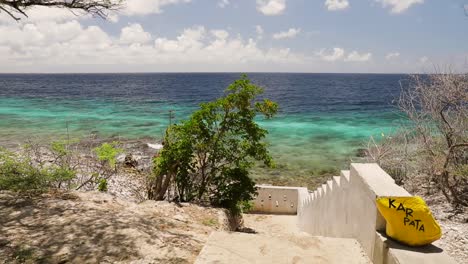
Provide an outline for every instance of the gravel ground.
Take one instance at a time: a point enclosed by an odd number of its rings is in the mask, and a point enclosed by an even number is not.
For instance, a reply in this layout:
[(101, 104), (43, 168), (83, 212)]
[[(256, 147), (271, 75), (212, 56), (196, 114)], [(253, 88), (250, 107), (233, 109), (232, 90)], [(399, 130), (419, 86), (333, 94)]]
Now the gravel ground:
[(443, 196), (439, 194), (435, 194), (424, 197), (432, 212), (442, 228), (443, 233), (442, 238), (434, 243), (436, 245), (446, 250), (447, 253), (459, 263), (468, 263), (468, 212), (467, 208), (463, 208), (455, 214), (453, 208), (448, 204)]

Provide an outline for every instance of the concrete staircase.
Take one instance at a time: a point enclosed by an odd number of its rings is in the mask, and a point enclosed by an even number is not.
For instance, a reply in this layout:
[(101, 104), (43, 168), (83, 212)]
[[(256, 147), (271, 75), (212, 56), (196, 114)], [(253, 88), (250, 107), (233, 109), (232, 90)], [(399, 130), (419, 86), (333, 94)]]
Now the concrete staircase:
[(411, 196), (406, 190), (395, 184), (394, 180), (376, 164), (366, 164), (352, 163), (349, 171), (342, 171), (340, 176), (333, 177), (323, 185), (311, 192), (307, 188), (276, 186), (258, 186), (259, 193), (254, 201), (254, 211), (264, 215), (245, 214), (245, 225), (258, 233), (254, 234), (214, 232), (196, 260), (196, 264), (213, 263), (352, 263), (399, 264), (451, 264), (456, 262), (446, 254), (444, 250), (433, 245), (415, 248), (408, 247), (391, 240), (385, 236), (385, 221), (376, 208), (375, 201), (377, 197), (394, 196)]

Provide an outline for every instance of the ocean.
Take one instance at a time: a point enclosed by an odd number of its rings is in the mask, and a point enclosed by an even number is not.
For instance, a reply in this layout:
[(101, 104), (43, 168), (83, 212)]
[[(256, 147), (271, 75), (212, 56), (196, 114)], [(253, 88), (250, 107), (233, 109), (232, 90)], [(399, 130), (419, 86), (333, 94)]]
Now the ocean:
[[(118, 136), (124, 138), (161, 138), (169, 122), (169, 111), (173, 111), (173, 123), (186, 118), (199, 104), (219, 97), (230, 83), (240, 77), (241, 73), (150, 73), (146, 74), (0, 74), (0, 146), (24, 141), (29, 138), (42, 139), (64, 138), (67, 132), (74, 138), (84, 137), (94, 132), (103, 137)], [(268, 140), (272, 154), (277, 164), (288, 169), (290, 174), (306, 174), (313, 170), (346, 168), (350, 160), (356, 157), (358, 150), (364, 147), (371, 135), (377, 139), (396, 130), (402, 118), (395, 105), (402, 85), (408, 79), (408, 75), (370, 74), (312, 74), (290, 73), (252, 73), (247, 76), (256, 84), (265, 88), (264, 96), (279, 103), (280, 109), (278, 116), (271, 120), (259, 120), (260, 124), (269, 130)]]

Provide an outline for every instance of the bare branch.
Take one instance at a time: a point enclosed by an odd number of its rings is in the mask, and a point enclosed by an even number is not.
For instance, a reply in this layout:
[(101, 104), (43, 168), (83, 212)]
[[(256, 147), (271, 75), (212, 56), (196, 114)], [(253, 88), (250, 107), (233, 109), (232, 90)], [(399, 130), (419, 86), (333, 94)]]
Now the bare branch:
[(27, 9), (35, 6), (39, 6), (59, 8), (64, 8), (72, 10), (81, 10), (85, 11), (85, 12), (104, 19), (108, 17), (108, 11), (118, 10), (121, 6), (122, 0), (0, 0), (0, 14), (2, 10), (8, 15), (17, 21), (20, 20), (19, 16), (27, 17)]
[(9, 11), (5, 8), (1, 6), (0, 5), (0, 10), (4, 11), (6, 13), (12, 18), (17, 21), (21, 20), (20, 19), (20, 18), (15, 16), (12, 12)]

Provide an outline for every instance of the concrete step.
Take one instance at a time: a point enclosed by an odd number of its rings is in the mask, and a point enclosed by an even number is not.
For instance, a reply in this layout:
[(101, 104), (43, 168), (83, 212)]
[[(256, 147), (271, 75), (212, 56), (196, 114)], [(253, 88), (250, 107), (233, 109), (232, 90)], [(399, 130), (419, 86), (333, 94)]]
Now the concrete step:
[(219, 231), (211, 234), (207, 243), (202, 250), (195, 262), (197, 264), (233, 263), (234, 264), (269, 264), (273, 263), (277, 264), (302, 263), (333, 263), (340, 264), (344, 263), (353, 264), (366, 264), (371, 263), (356, 240), (352, 239), (344, 239), (321, 237), (315, 237), (304, 234), (302, 235), (297, 234), (286, 237), (274, 237), (257, 234), (237, 233), (231, 233)]
[(371, 263), (358, 242), (353, 239), (318, 237), (301, 232), (297, 228), (297, 217), (289, 215), (272, 215), (244, 214), (245, 226), (256, 231), (255, 234), (219, 231), (211, 234), (207, 242), (196, 260), (195, 264), (231, 264), (256, 264), (323, 263), (332, 263), (366, 264)]

